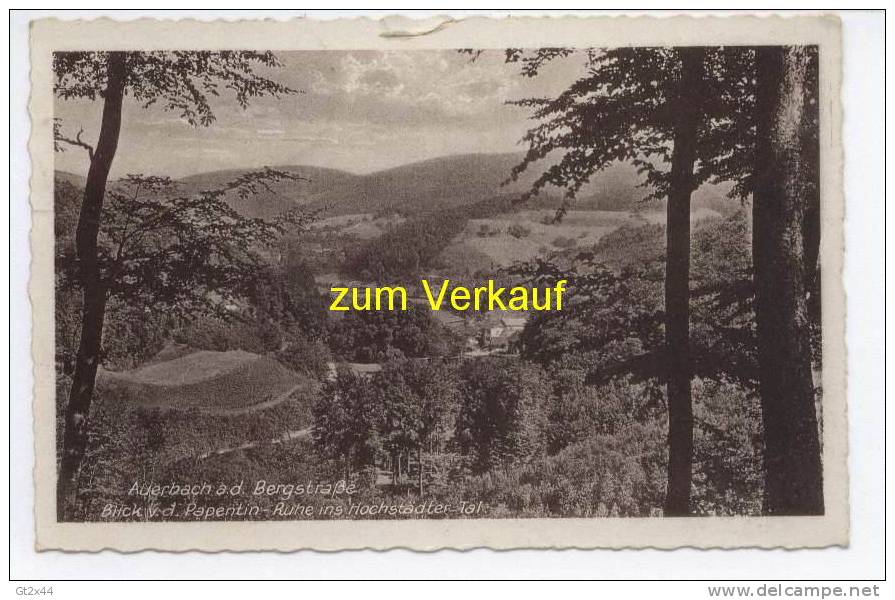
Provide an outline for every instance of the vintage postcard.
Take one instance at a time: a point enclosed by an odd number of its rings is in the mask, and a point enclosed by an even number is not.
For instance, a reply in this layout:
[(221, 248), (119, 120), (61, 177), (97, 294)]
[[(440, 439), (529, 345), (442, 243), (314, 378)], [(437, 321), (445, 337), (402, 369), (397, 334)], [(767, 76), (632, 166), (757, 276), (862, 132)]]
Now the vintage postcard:
[(42, 20), (32, 23), (32, 281), (37, 545), (40, 550), (276, 550), (532, 548), (818, 547), (849, 544), (840, 116), (840, 26), (836, 17), (739, 17), (630, 17), (187, 21)]

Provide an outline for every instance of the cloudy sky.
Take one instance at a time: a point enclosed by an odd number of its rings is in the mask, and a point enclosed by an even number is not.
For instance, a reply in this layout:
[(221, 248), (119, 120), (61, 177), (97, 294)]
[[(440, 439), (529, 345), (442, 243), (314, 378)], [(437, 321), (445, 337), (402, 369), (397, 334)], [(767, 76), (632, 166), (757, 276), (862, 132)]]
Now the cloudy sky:
[[(338, 168), (361, 174), (443, 155), (476, 152), (510, 152), (524, 149), (517, 143), (530, 123), (527, 109), (507, 105), (505, 101), (532, 96), (554, 95), (581, 74), (581, 66), (574, 57), (558, 61), (533, 80), (520, 76), (518, 65), (505, 65), (502, 51), (486, 51), (474, 62), (454, 51), (351, 52), (346, 51), (277, 53), (284, 65), (270, 75), (303, 93), (279, 99), (260, 99), (243, 111), (232, 98), (222, 97), (213, 105), (218, 120), (209, 128), (193, 129), (175, 115), (154, 107), (147, 109), (126, 101), (119, 150), (113, 166), (113, 177), (129, 173), (162, 174), (176, 177), (215, 169), (301, 164)], [(102, 104), (98, 102), (56, 100), (56, 117), (62, 117), (65, 131), (72, 136), (83, 126), (85, 140), (96, 141)], [(56, 155), (57, 168), (85, 175), (87, 167), (85, 153), (75, 148)]]

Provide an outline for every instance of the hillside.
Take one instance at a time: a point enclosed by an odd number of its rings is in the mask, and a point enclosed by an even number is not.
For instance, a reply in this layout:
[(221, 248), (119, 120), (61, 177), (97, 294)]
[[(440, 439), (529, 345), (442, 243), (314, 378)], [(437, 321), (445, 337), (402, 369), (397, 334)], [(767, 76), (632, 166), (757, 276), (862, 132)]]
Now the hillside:
[(242, 351), (215, 352), (211, 351), (197, 351), (184, 354), (176, 352), (170, 360), (153, 361), (137, 369), (121, 372), (99, 371), (97, 387), (102, 391), (139, 406), (173, 409), (198, 409), (211, 412), (240, 410), (269, 405), (303, 383), (304, 379), (271, 358)]
[[(248, 198), (238, 198), (234, 193), (228, 203), (245, 216), (256, 218), (272, 219), (286, 210), (300, 206), (310, 206), (319, 207), (323, 200), (332, 190), (350, 188), (359, 177), (346, 171), (301, 165), (280, 165), (272, 168), (295, 175), (304, 179), (277, 182), (270, 185), (271, 191), (261, 190), (255, 196)], [(244, 170), (233, 169), (203, 173), (186, 177), (179, 180), (185, 191), (193, 193), (221, 188), (244, 173)]]
[(343, 187), (332, 190), (319, 200), (321, 206), (325, 205), (335, 213), (371, 212), (376, 213), (395, 212), (406, 215), (419, 212), (468, 205), (497, 194), (519, 192), (520, 186), (500, 187), (511, 169), (520, 160), (517, 154), (500, 154), (494, 155), (476, 154), (443, 157), (415, 163), (363, 176)]
[[(308, 181), (284, 181), (271, 186), (274, 193), (263, 192), (250, 199), (233, 198), (230, 204), (246, 216), (270, 218), (289, 208), (302, 205), (312, 210), (321, 210), (324, 217), (363, 213), (378, 215), (396, 213), (407, 215), (443, 208), (467, 205), (496, 194), (519, 192), (521, 185), (500, 187), (521, 156), (516, 154), (475, 154), (443, 157), (419, 162), (369, 174), (357, 175), (343, 171), (300, 165), (277, 165), (276, 169), (289, 172), (308, 179)], [(239, 169), (198, 174), (180, 180), (187, 190), (195, 191), (220, 187), (240, 174)]]
[(65, 171), (56, 170), (54, 174), (57, 181), (68, 183), (82, 191), (86, 183), (86, 178), (82, 175), (75, 174)]
[[(394, 212), (406, 215), (473, 204), (485, 199), (500, 196), (517, 196), (528, 190), (543, 166), (538, 166), (520, 176), (518, 181), (503, 185), (509, 176), (513, 167), (520, 163), (523, 157), (521, 153), (474, 154), (440, 157), (366, 175), (348, 181), (341, 187), (331, 190), (317, 199), (315, 204), (327, 208), (328, 214), (360, 213), (364, 212), (383, 213)], [(621, 205), (626, 209), (642, 197), (642, 191), (636, 188), (639, 177), (634, 167), (620, 164), (612, 166), (597, 175), (580, 190), (578, 197), (589, 206), (613, 209)], [(544, 192), (550, 199), (542, 197), (540, 203), (556, 206), (563, 191), (549, 186)], [(536, 199), (531, 204), (540, 204)]]
[[(377, 216), (394, 213), (405, 216), (442, 209), (470, 205), (487, 198), (517, 196), (526, 190), (545, 165), (538, 165), (522, 175), (519, 181), (503, 185), (512, 170), (522, 159), (522, 153), (471, 154), (440, 157), (368, 174), (359, 175), (340, 170), (302, 165), (280, 165), (273, 167), (307, 179), (299, 181), (284, 181), (273, 184), (270, 192), (263, 190), (250, 199), (230, 198), (230, 204), (245, 216), (270, 219), (291, 208), (301, 206), (320, 211), (323, 218), (366, 213)], [(578, 193), (575, 208), (587, 210), (631, 210), (646, 192), (639, 187), (640, 178), (632, 164), (616, 164), (597, 174)], [(184, 192), (190, 193), (222, 187), (245, 171), (235, 169), (203, 173), (182, 178), (178, 182)], [(712, 206), (712, 201), (724, 195), (718, 186), (704, 185), (694, 196), (694, 206)], [(543, 197), (530, 203), (528, 207), (557, 207), (564, 190), (547, 188)], [(85, 177), (59, 171), (56, 177), (82, 190)], [(653, 208), (660, 208), (658, 203), (653, 203)]]

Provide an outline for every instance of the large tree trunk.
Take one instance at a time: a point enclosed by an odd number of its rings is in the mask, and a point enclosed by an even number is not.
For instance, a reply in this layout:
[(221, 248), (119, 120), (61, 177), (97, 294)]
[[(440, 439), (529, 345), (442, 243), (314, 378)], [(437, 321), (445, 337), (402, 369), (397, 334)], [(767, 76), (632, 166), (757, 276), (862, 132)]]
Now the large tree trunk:
[(702, 48), (685, 48), (680, 50), (682, 65), (680, 84), (674, 115), (674, 133), (670, 188), (667, 205), (667, 235), (665, 297), (665, 319), (668, 413), (669, 417), (668, 440), (669, 453), (667, 486), (664, 513), (668, 516), (681, 516), (689, 514), (690, 494), (692, 474), (693, 418), (691, 400), (691, 369), (689, 335), (690, 202), (694, 185), (693, 174), (696, 155), (697, 133), (701, 115), (698, 106), (702, 86), (704, 54)]
[(768, 47), (759, 50), (757, 62), (758, 76), (757, 110), (758, 133), (753, 211), (753, 250), (759, 374), (765, 445), (765, 513), (775, 515), (822, 514), (824, 510), (821, 459), (811, 362), (806, 293), (806, 261), (805, 218), (817, 218), (810, 213), (811, 177), (803, 140), (806, 132), (806, 79), (810, 62), (805, 48)]
[(808, 54), (808, 68), (812, 75), (806, 85), (806, 94), (814, 100), (806, 103), (804, 120), (806, 128), (801, 137), (802, 151), (802, 163), (805, 167), (806, 191), (805, 215), (803, 221), (803, 231), (805, 286), (808, 297), (808, 310), (812, 321), (819, 323), (821, 314), (819, 264), (820, 230), (820, 171), (819, 126), (818, 53), (814, 50)]
[(106, 294), (98, 263), (97, 244), (107, 179), (116, 152), (120, 130), (122, 106), (126, 81), (125, 53), (113, 52), (108, 56), (107, 77), (100, 135), (90, 163), (76, 235), (76, 246), (83, 297), (80, 339), (71, 389), (65, 411), (65, 427), (62, 452), (57, 481), (57, 516), (61, 521), (75, 518), (77, 507), (78, 481), (87, 441), (87, 424), (100, 354), (106, 303)]
[(422, 449), (422, 442), (419, 443), (418, 450), (418, 470), (419, 468), (418, 477), (418, 483), (419, 495), (422, 496), (424, 492), (423, 466)]

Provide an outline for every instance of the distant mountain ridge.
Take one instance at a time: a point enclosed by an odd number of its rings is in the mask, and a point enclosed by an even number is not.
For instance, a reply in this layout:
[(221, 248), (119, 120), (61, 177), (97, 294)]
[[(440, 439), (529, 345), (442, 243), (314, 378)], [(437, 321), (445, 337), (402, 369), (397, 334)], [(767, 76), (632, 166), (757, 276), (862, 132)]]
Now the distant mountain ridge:
[[(288, 208), (298, 206), (324, 211), (325, 216), (358, 213), (401, 213), (407, 215), (429, 210), (467, 205), (492, 196), (521, 192), (523, 185), (502, 187), (512, 168), (522, 159), (520, 154), (469, 154), (436, 158), (366, 174), (356, 174), (345, 171), (299, 165), (279, 165), (273, 168), (293, 173), (309, 180), (281, 182), (272, 186), (276, 194), (261, 194), (252, 199), (231, 201), (235, 208), (248, 216), (268, 218)], [(228, 170), (199, 174), (179, 180), (195, 191), (222, 186), (243, 171)]]
[[(439, 209), (466, 206), (494, 196), (518, 195), (527, 190), (542, 169), (536, 166), (521, 175), (518, 181), (503, 185), (510, 175), (512, 168), (521, 162), (523, 153), (468, 154), (439, 157), (367, 174), (356, 174), (336, 169), (299, 165), (280, 165), (273, 168), (293, 173), (305, 179), (297, 181), (282, 181), (271, 186), (274, 193), (264, 191), (250, 198), (242, 199), (233, 196), (228, 202), (244, 216), (269, 219), (291, 208), (300, 207), (323, 211), (323, 217), (357, 213), (398, 213), (407, 215)], [(582, 203), (594, 208), (619, 209), (632, 206), (645, 194), (638, 186), (640, 179), (633, 166), (621, 163), (598, 173), (580, 190), (578, 197)], [(185, 192), (189, 193), (218, 188), (250, 169), (231, 169), (191, 175), (177, 180)], [(56, 176), (82, 189), (85, 177), (58, 171)], [(564, 190), (547, 188), (546, 193), (558, 199)]]

